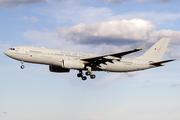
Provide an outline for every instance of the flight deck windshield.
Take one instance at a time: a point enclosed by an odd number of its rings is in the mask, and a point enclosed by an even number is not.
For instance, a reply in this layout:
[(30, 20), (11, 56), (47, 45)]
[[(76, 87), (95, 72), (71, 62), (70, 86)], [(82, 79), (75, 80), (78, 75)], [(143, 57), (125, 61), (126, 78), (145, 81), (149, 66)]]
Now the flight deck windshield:
[(15, 48), (9, 48), (9, 50), (15, 50)]

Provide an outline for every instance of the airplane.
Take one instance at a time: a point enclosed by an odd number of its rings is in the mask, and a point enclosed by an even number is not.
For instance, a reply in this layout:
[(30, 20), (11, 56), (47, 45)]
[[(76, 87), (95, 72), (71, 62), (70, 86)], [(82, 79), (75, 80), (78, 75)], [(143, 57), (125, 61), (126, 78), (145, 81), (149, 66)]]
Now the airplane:
[[(119, 72), (129, 72), (143, 70), (158, 67), (163, 66), (168, 62), (175, 61), (176, 59), (167, 60), (161, 61), (162, 58), (164, 54), (168, 44), (170, 40), (170, 38), (161, 38), (158, 42), (153, 45), (150, 49), (140, 56), (132, 59), (128, 58), (124, 58), (123, 56), (142, 50), (143, 50), (146, 45), (145, 44), (135, 49), (130, 50), (116, 53), (101, 55), (87, 53), (68, 51), (52, 49), (28, 46), (19, 46), (10, 48), (3, 53), (11, 58), (12, 58), (21, 62), (21, 69), (25, 69), (24, 62), (32, 63), (49, 65), (49, 71), (54, 72), (60, 73), (69, 72), (71, 68), (72, 69), (77, 70), (80, 72), (76, 76), (82, 78), (82, 80), (86, 80), (88, 78), (85, 76), (90, 76), (91, 79), (95, 79), (96, 75), (91, 73), (94, 71)], [(86, 70), (85, 74), (82, 72)]]

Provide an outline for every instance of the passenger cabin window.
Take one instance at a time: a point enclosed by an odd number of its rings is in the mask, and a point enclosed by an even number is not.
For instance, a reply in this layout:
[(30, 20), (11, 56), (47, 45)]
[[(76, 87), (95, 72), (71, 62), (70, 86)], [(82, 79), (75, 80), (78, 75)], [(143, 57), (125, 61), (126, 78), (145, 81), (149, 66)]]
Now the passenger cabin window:
[(15, 48), (9, 48), (9, 50), (15, 50)]

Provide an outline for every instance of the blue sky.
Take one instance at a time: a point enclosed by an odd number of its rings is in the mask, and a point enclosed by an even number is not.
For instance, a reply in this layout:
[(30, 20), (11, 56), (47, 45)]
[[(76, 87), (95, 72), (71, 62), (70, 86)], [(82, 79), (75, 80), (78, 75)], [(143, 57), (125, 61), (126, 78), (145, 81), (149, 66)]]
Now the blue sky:
[(26, 63), (24, 71), (20, 69), (20, 62), (11, 59), (4, 55), (4, 51), (13, 46), (19, 46), (23, 45), (52, 48), (86, 52), (104, 54), (132, 49), (138, 47), (143, 44), (147, 44), (144, 51), (126, 57), (132, 57), (140, 55), (161, 37), (170, 37), (171, 40), (163, 59), (170, 59), (174, 58), (179, 59), (180, 55), (180, 30), (179, 26), (180, 20), (179, 0), (75, 0), (0, 0), (0, 56), (1, 60), (0, 65), (0, 120), (58, 120), (136, 120), (180, 120), (180, 97), (179, 60), (168, 64), (163, 67), (130, 73), (115, 73), (95, 72), (97, 79), (84, 81), (76, 77), (77, 71), (73, 70), (69, 73), (65, 74), (58, 74), (49, 72), (49, 66)]

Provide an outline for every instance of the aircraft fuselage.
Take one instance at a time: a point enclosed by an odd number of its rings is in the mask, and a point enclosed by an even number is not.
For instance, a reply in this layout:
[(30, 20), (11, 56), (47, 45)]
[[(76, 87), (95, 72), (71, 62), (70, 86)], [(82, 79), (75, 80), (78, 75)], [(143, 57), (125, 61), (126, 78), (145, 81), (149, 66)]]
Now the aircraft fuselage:
[[(88, 78), (85, 76), (90, 76), (91, 79), (94, 79), (96, 76), (91, 72), (93, 71), (97, 71), (118, 72), (126, 72), (137, 71), (151, 68), (163, 66), (168, 62), (174, 61), (175, 59), (161, 61), (162, 58), (164, 54), (168, 44), (170, 40), (169, 38), (162, 38), (157, 42), (142, 55), (138, 57), (132, 59), (128, 58), (124, 58), (123, 56), (142, 50), (145, 46), (145, 44), (135, 49), (130, 50), (122, 52), (115, 53), (103, 55), (93, 54), (78, 52), (59, 50), (43, 48), (26, 46), (20, 46), (11, 48), (3, 53), (7, 54), (6, 55), (14, 59), (21, 61), (21, 68), (24, 69), (24, 67), (23, 63), (25, 62), (41, 64), (49, 65), (49, 70), (52, 72), (60, 72), (58, 73), (69, 72), (71, 68), (72, 69), (78, 70), (79, 72), (77, 76), (82, 78), (82, 80), (86, 80)], [(82, 71), (84, 70), (87, 71), (84, 76)]]
[[(97, 54), (92, 54), (79, 52), (75, 52), (60, 50), (43, 48), (26, 46), (20, 46), (16, 47), (12, 47), (16, 50), (9, 50), (5, 51), (5, 54), (10, 57), (17, 60), (32, 63), (43, 64), (48, 65), (52, 65), (56, 66), (63, 67), (63, 60), (80, 60), (80, 59), (93, 57), (100, 56)], [(108, 62), (102, 63), (92, 69), (92, 71), (98, 71), (117, 72), (128, 72), (147, 69), (154, 67), (149, 65), (149, 62), (150, 61), (137, 59), (122, 58), (120, 59), (116, 59), (111, 62)], [(81, 70), (85, 70), (87, 69), (83, 69)]]

